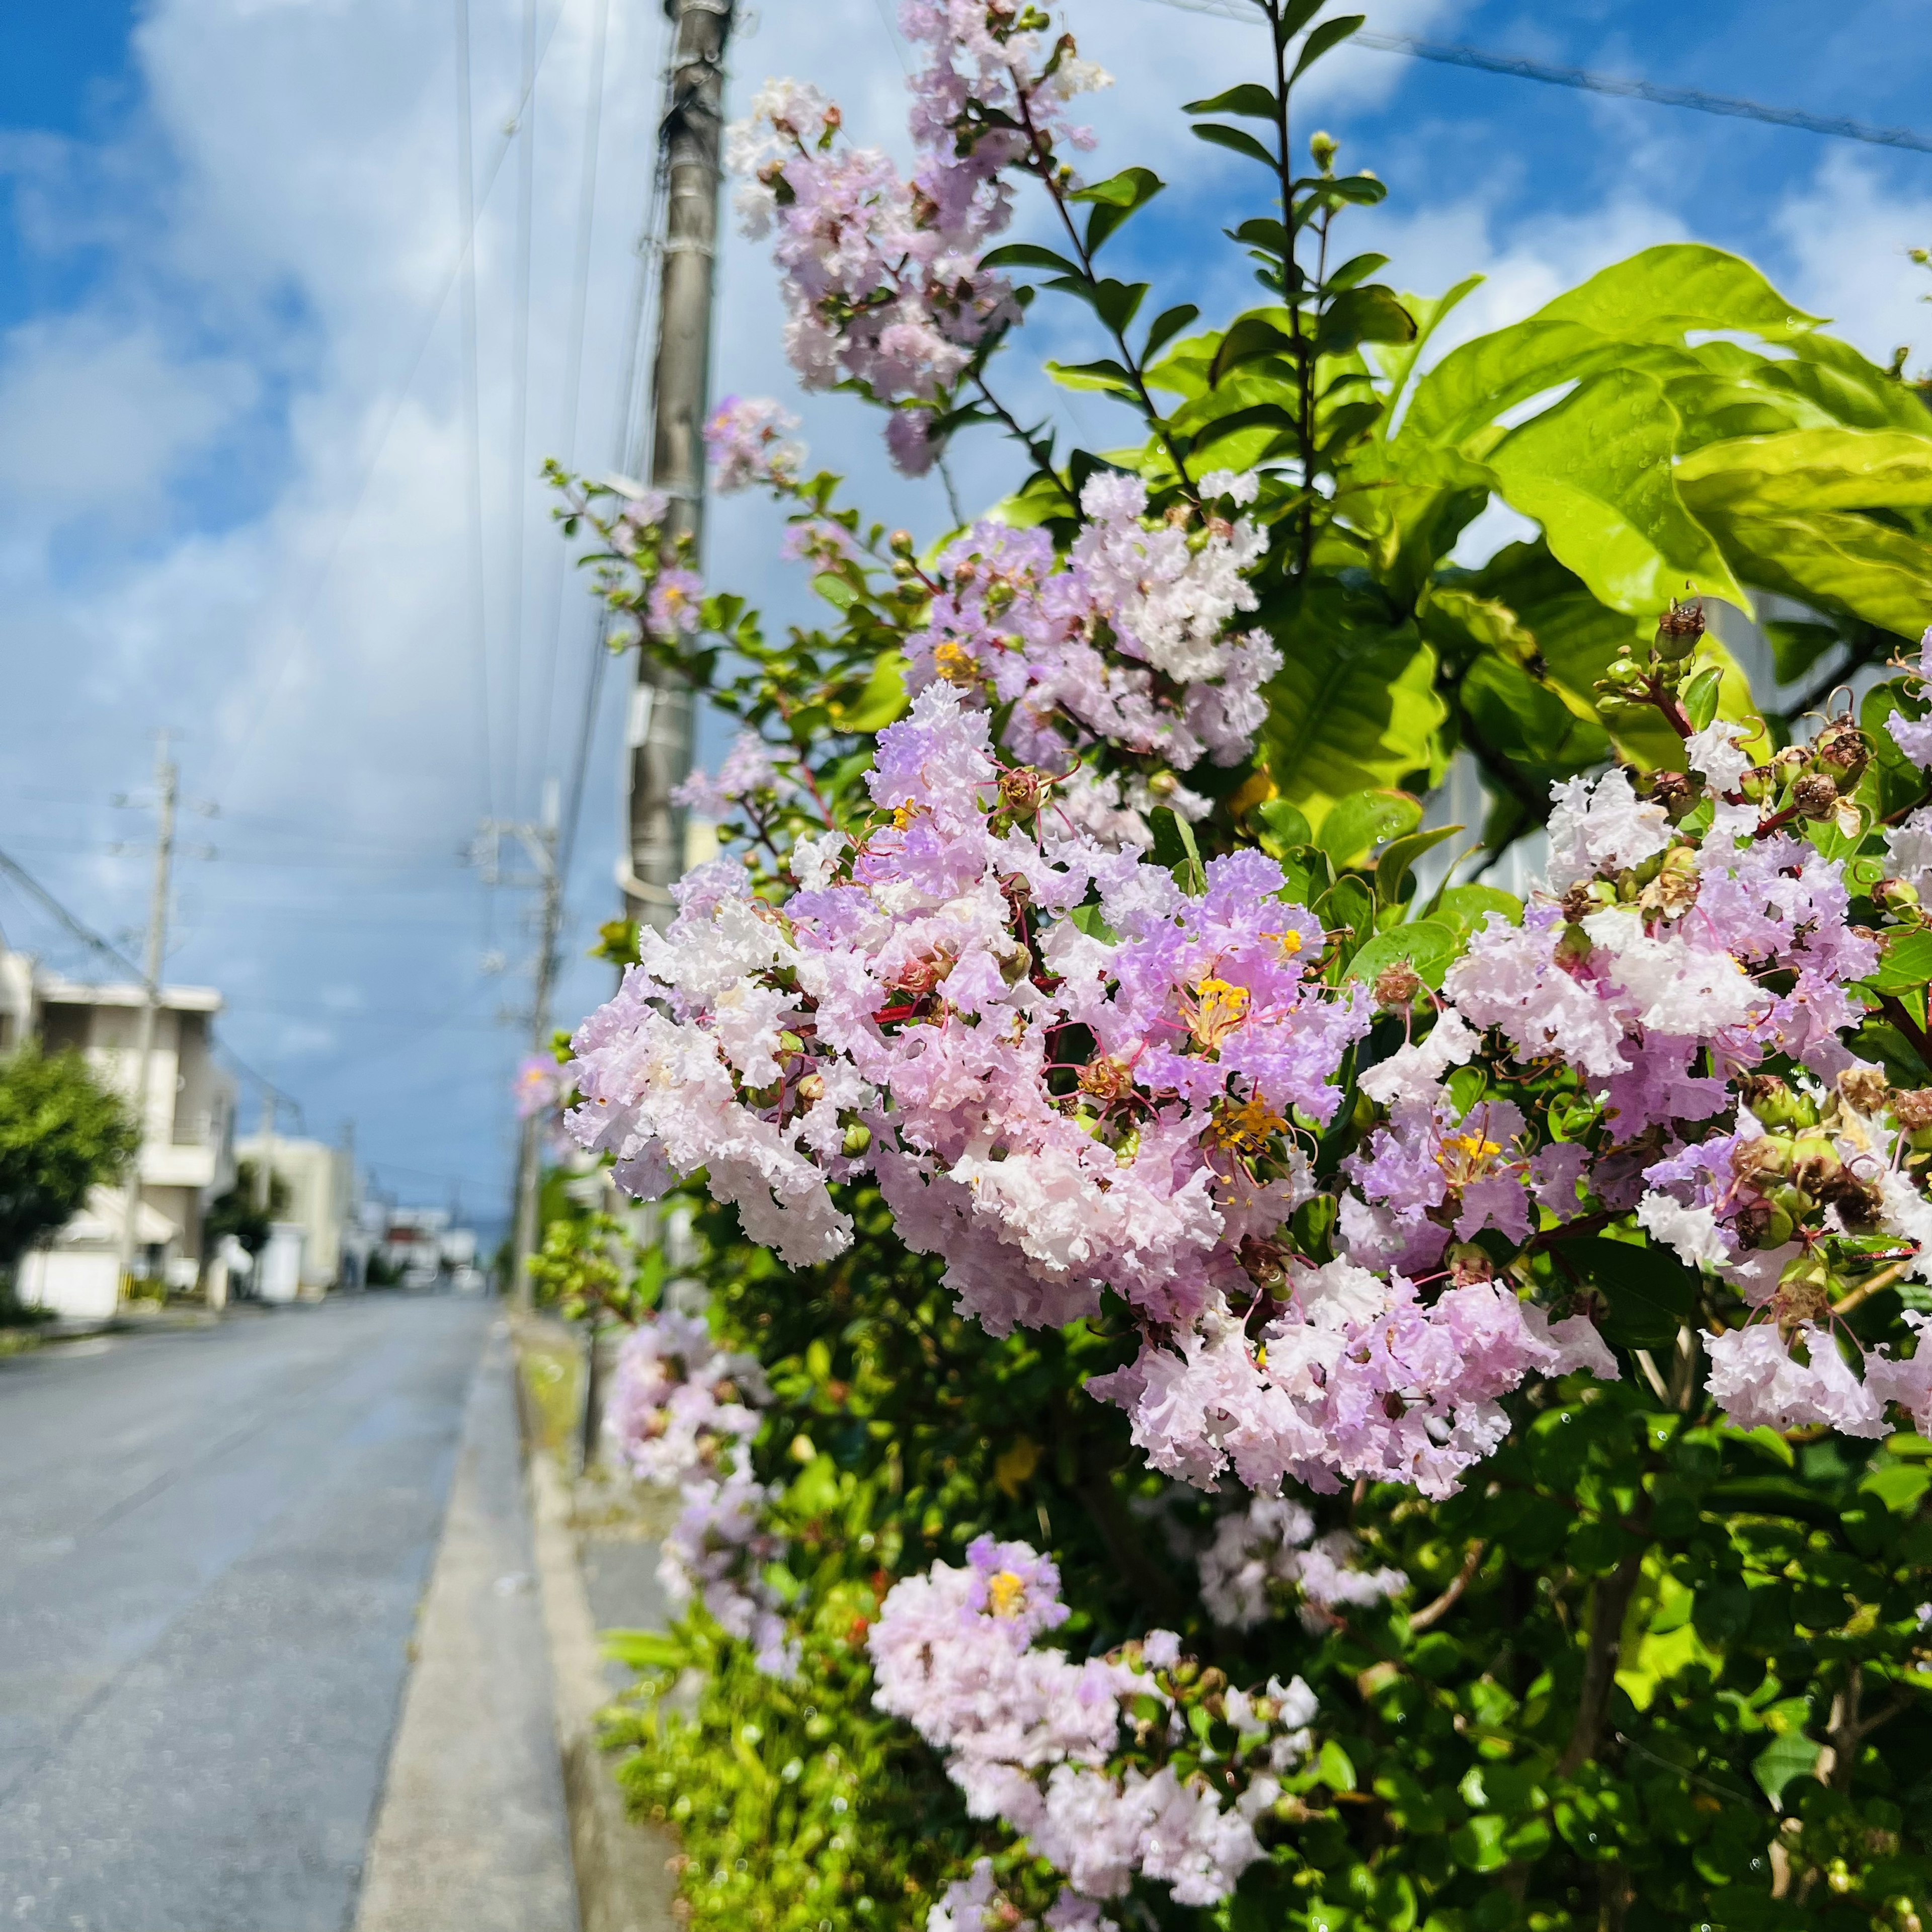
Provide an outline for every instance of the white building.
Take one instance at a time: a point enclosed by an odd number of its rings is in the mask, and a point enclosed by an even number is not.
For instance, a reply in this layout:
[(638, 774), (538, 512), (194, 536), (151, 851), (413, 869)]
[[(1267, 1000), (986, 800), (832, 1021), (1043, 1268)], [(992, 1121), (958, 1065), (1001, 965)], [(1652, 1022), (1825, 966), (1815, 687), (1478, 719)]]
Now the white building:
[[(232, 1184), (235, 1083), (213, 1060), (212, 1022), (224, 1003), (213, 988), (171, 986), (161, 991), (148, 1065), (146, 1112), (133, 1187), (96, 1188), (83, 1210), (46, 1243), (22, 1258), (18, 1289), (22, 1298), (75, 1316), (111, 1314), (118, 1300), (121, 1241), (131, 1192), (134, 1198), (136, 1273), (179, 1287), (193, 1286), (201, 1271), (202, 1214), (210, 1199)], [(100, 1078), (134, 1105), (140, 1089), (139, 1031), (145, 992), (137, 985), (88, 986), (46, 972), (26, 955), (0, 952), (0, 1052), (36, 1035), (46, 1052), (77, 1048)]]
[(258, 1175), (268, 1166), (289, 1191), (278, 1225), (300, 1230), (302, 1257), (294, 1274), (301, 1293), (316, 1296), (343, 1283), (344, 1237), (353, 1214), (353, 1178), (350, 1162), (343, 1150), (320, 1141), (274, 1136), (272, 1140), (259, 1133), (242, 1137), (236, 1142), (236, 1159), (251, 1163)]

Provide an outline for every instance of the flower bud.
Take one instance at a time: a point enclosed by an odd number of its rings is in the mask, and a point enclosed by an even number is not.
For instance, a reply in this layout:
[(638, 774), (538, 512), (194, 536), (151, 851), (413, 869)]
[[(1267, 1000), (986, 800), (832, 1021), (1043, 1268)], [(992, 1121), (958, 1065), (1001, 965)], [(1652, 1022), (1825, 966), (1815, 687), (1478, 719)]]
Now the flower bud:
[(1816, 1197), (1822, 1186), (1841, 1172), (1841, 1163), (1832, 1138), (1822, 1132), (1810, 1130), (1798, 1136), (1793, 1146), (1792, 1172), (1793, 1181), (1799, 1188)]
[(1811, 1104), (1780, 1078), (1774, 1075), (1748, 1076), (1741, 1084), (1745, 1102), (1768, 1130), (1791, 1130), (1810, 1124), (1816, 1116)]
[(1331, 170), (1339, 148), (1338, 140), (1324, 130), (1316, 132), (1310, 139), (1310, 152), (1316, 166), (1324, 173)]
[(872, 1139), (872, 1130), (862, 1123), (854, 1123), (846, 1128), (842, 1144), (842, 1152), (846, 1158), (857, 1159), (869, 1150)]
[(1658, 656), (1667, 662), (1679, 662), (1693, 655), (1706, 632), (1706, 620), (1700, 604), (1681, 604), (1673, 599), (1669, 609), (1660, 617), (1654, 647)]
[(808, 1104), (814, 1103), (823, 1097), (826, 1090), (826, 1084), (822, 1076), (814, 1072), (805, 1075), (796, 1084), (794, 1091), (800, 1100)]
[(1872, 889), (1871, 897), (1880, 909), (1898, 920), (1917, 917), (1921, 899), (1916, 888), (1902, 878), (1883, 878)]
[(1772, 766), (1767, 764), (1753, 766), (1747, 770), (1739, 782), (1742, 794), (1748, 802), (1762, 805), (1775, 789), (1778, 777)]

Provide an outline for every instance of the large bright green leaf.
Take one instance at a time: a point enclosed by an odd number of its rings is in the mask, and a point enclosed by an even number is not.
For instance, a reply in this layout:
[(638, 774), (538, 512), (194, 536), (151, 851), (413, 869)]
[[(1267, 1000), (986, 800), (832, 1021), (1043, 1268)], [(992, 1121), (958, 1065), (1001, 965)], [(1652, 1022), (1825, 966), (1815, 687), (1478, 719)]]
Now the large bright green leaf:
[(1533, 318), (1460, 346), (1418, 380), (1397, 437), (1399, 445), (1460, 446), (1492, 426), (1502, 413), (1565, 383), (1613, 369), (1642, 369), (1663, 378), (1696, 373), (1700, 366), (1688, 352), (1666, 345), (1627, 344), (1574, 320)]
[(1280, 794), (1300, 808), (1318, 832), (1334, 802), (1370, 785), (1394, 786), (1410, 773), (1430, 765), (1433, 738), (1446, 714), (1435, 688), (1435, 657), (1410, 625), (1390, 627), (1355, 618), (1336, 586), (1324, 586), (1294, 610), (1284, 611), (1274, 627), (1286, 662), (1269, 688), (1271, 711), (1263, 735), (1265, 758)]
[(1734, 506), (1754, 513), (1932, 506), (1932, 416), (1928, 416), (1925, 434), (1896, 430), (1864, 430), (1835, 426), (1804, 428), (1711, 444), (1683, 458), (1676, 470), (1680, 492), (1700, 515), (1715, 508)]
[(1776, 290), (1754, 266), (1737, 256), (1700, 244), (1667, 244), (1651, 248), (1608, 267), (1538, 310), (1537, 320), (1574, 321), (1628, 342), (1676, 343), (1692, 330), (1744, 331), (1768, 340), (1780, 340), (1809, 332), (1822, 320), (1799, 310)]
[(1721, 503), (1701, 512), (1748, 580), (1822, 609), (1846, 612), (1902, 637), (1916, 638), (1932, 619), (1932, 544), (1904, 531), (1852, 512), (1825, 510), (1760, 515)]
[(1543, 526), (1551, 550), (1610, 607), (1639, 616), (1663, 610), (1674, 596), (1713, 595), (1748, 609), (1748, 603), (1714, 541), (1680, 502), (1670, 471), (1676, 421), (1656, 380), (1627, 368), (1594, 376), (1559, 404), (1510, 434), (1488, 457), (1506, 500)]

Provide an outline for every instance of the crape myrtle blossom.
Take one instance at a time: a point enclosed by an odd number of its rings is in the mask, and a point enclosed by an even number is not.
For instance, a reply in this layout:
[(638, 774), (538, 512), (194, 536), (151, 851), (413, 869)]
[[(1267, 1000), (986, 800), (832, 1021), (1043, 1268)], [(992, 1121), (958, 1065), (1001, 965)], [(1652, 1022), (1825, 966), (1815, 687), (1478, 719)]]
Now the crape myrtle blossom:
[[(1887, 722), (1886, 730), (1904, 754), (1922, 770), (1932, 770), (1932, 716), (1916, 720), (1895, 712)], [(1919, 656), (1906, 665), (1907, 679), (1919, 686), (1922, 694), (1932, 688), (1932, 628), (1928, 628), (1922, 638)]]
[(552, 1054), (532, 1053), (520, 1060), (512, 1086), (518, 1118), (526, 1120), (545, 1114), (559, 1106), (568, 1089), (561, 1069)]
[[(1129, 831), (1113, 846), (1060, 806), (1069, 773), (996, 755), (986, 691), (938, 675), (877, 742), (866, 822), (800, 840), (782, 904), (730, 861), (692, 875), (670, 930), (646, 934), (623, 989), (577, 1036), (572, 1131), (641, 1195), (700, 1170), (750, 1233), (796, 1266), (829, 1258), (850, 1240), (838, 1185), (871, 1176), (910, 1247), (940, 1256), (962, 1306), (994, 1333), (1096, 1316), (1111, 1291), (1140, 1331), (1137, 1358), (1087, 1387), (1126, 1411), (1133, 1439), (1155, 1469), (1210, 1490), (1228, 1474), (1259, 1495), (1385, 1480), (1445, 1496), (1509, 1432), (1504, 1400), (1530, 1377), (1619, 1372), (1593, 1324), (1598, 1289), (1551, 1261), (1574, 1222), (1646, 1234), (1760, 1306), (1823, 1420), (1868, 1426), (1870, 1401), (1916, 1410), (1918, 1357), (1876, 1352), (1850, 1407), (1816, 1350), (1788, 1346), (1809, 1322), (1838, 1346), (1826, 1276), (1865, 1252), (1932, 1275), (1932, 1213), (1921, 1178), (1932, 1102), (1890, 1090), (1849, 1048), (1885, 938), (1859, 921), (1845, 866), (1802, 833), (1805, 822), (1837, 821), (1865, 753), (1844, 720), (1772, 766), (1738, 770), (1738, 734), (1716, 732), (1691, 746), (1696, 772), (1567, 781), (1554, 788), (1552, 887), (1513, 921), (1492, 914), (1432, 994), (1369, 992), (1332, 970), (1339, 939), (1286, 896), (1282, 866), (1250, 850), (1170, 874)], [(982, 530), (957, 560), (945, 624), (1026, 631), (1061, 592), (1042, 554)], [(1354, 1082), (1346, 1139), (1318, 1177), (1313, 1156)], [(1296, 1217), (1320, 1193), (1330, 1232), (1307, 1244)], [(1726, 1342), (1714, 1354), (1761, 1367), (1767, 1341)], [(1378, 1004), (1404, 1015), (1396, 1040), (1366, 1039)], [(1747, 1406), (1762, 1376), (1719, 1376)], [(1762, 1400), (1788, 1410), (1792, 1370)]]
[(1314, 1518), (1304, 1506), (1291, 1498), (1258, 1497), (1219, 1520), (1212, 1541), (1198, 1560), (1202, 1599), (1216, 1622), (1233, 1630), (1254, 1629), (1276, 1614), (1283, 1603), (1298, 1603), (1303, 1622), (1312, 1631), (1327, 1628), (1336, 1609), (1374, 1604), (1400, 1594), (1408, 1586), (1406, 1574), (1394, 1567), (1368, 1568), (1360, 1562), (1360, 1546), (1347, 1531), (1337, 1529), (1316, 1536)]
[[(1316, 1702), (1299, 1678), (1254, 1695), (1228, 1690), (1222, 1709), (1238, 1740), (1233, 1756), (1218, 1762), (1204, 1753), (1199, 1768), (1184, 1778), (1165, 1756), (1193, 1743), (1183, 1708), (1178, 1638), (1158, 1630), (1108, 1656), (1078, 1660), (1039, 1640), (1067, 1619), (1054, 1566), (1025, 1545), (981, 1538), (970, 1547), (966, 1568), (939, 1564), (893, 1586), (868, 1636), (878, 1708), (908, 1720), (944, 1759), (974, 1816), (999, 1819), (1064, 1877), (1072, 1892), (1089, 1900), (1120, 1898), (1138, 1876), (1166, 1886), (1180, 1904), (1211, 1905), (1229, 1895), (1242, 1872), (1263, 1856), (1253, 1822), (1280, 1795), (1278, 1777), (1306, 1754)], [(1133, 1738), (1137, 1762), (1114, 1768), (1124, 1733)], [(1150, 1721), (1141, 1700), (1150, 1700), (1160, 1714)]]
[(758, 484), (784, 486), (795, 480), (806, 456), (803, 446), (790, 438), (799, 426), (798, 418), (770, 398), (731, 397), (720, 403), (706, 422), (704, 434), (715, 486), (721, 494), (732, 494)]
[[(968, 1878), (951, 1882), (928, 1912), (926, 1932), (1040, 1932), (1040, 1921), (1023, 1916), (997, 1885), (991, 1859), (976, 1860)], [(1043, 1916), (1048, 1932), (1118, 1932), (1114, 1923), (1103, 1916), (1097, 1901), (1084, 1899), (1064, 1887), (1059, 1897)]]
[(782, 1555), (784, 1544), (766, 1526), (773, 1492), (752, 1474), (748, 1451), (770, 1392), (755, 1358), (720, 1349), (702, 1316), (669, 1309), (654, 1313), (628, 1334), (620, 1352), (606, 1407), (604, 1429), (628, 1468), (640, 1480), (679, 1490), (684, 1507), (664, 1543), (657, 1575), (673, 1604), (681, 1606), (696, 1598), (726, 1633), (752, 1646), (761, 1669), (788, 1678), (796, 1667), (796, 1645), (785, 1629), (779, 1599), (763, 1579), (764, 1568)]
[(879, 150), (843, 143), (840, 110), (816, 89), (790, 80), (769, 82), (727, 138), (727, 164), (742, 178), (737, 202), (748, 234), (772, 236), (789, 314), (785, 334), (788, 356), (808, 388), (854, 380), (880, 401), (914, 405), (892, 411), (887, 440), (895, 461), (909, 474), (922, 474), (938, 453), (928, 406), (940, 404), (983, 345), (1019, 316), (1009, 283), (980, 265), (989, 241), (1009, 224), (1012, 195), (1004, 173), (1018, 166), (1039, 173), (1057, 168), (1056, 145), (1084, 146), (1088, 136), (1065, 120), (1066, 103), (1107, 81), (1101, 70), (1078, 59), (1070, 39), (1015, 27), (1010, 10), (971, 0), (909, 0), (901, 16), (907, 35), (929, 53), (914, 82), (911, 127), (917, 158), (910, 181)]
[[(1080, 496), (1084, 525), (1064, 557), (1046, 532), (983, 521), (947, 546), (929, 573), (934, 594), (927, 623), (907, 640), (909, 690), (945, 681), (991, 707), (1011, 706), (1000, 748), (1017, 761), (1064, 775), (1082, 751), (1100, 742), (1185, 772), (1204, 758), (1227, 765), (1249, 756), (1266, 709), (1261, 688), (1280, 667), (1280, 653), (1264, 632), (1234, 633), (1234, 620), (1256, 604), (1244, 575), (1261, 555), (1264, 540), (1248, 519), (1215, 518), (1196, 532), (1171, 523), (1148, 529), (1147, 486), (1137, 478), (1105, 473), (1089, 478)], [(1256, 478), (1220, 472), (1203, 480), (1203, 496), (1241, 506), (1254, 500)]]
[(698, 770), (671, 792), (672, 802), (717, 820), (728, 815), (733, 808), (760, 792), (777, 790), (782, 782), (775, 764), (772, 748), (752, 732), (740, 733), (715, 776)]

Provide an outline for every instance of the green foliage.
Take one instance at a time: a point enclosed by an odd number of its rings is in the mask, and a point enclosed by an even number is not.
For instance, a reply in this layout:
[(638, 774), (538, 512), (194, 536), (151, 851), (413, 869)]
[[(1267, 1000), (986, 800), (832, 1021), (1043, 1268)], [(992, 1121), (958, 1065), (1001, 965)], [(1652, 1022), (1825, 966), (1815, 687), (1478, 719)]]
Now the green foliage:
[(25, 1248), (60, 1227), (81, 1208), (91, 1187), (119, 1180), (139, 1145), (139, 1134), (129, 1108), (91, 1070), (80, 1053), (70, 1049), (49, 1055), (29, 1042), (0, 1060), (0, 1270), (10, 1274)]
[(245, 1158), (238, 1160), (234, 1185), (210, 1203), (203, 1220), (204, 1246), (210, 1251), (224, 1238), (232, 1234), (250, 1256), (258, 1256), (268, 1244), (272, 1221), (285, 1216), (292, 1198), (287, 1180), (279, 1173), (270, 1173), (266, 1204), (262, 1202), (260, 1169), (254, 1161)]

